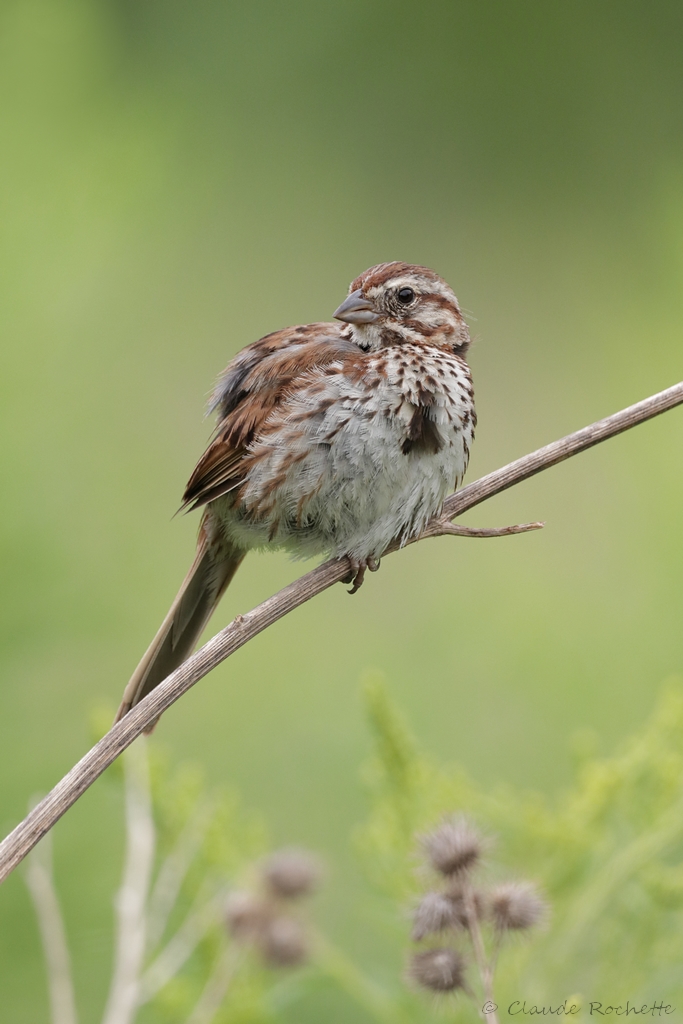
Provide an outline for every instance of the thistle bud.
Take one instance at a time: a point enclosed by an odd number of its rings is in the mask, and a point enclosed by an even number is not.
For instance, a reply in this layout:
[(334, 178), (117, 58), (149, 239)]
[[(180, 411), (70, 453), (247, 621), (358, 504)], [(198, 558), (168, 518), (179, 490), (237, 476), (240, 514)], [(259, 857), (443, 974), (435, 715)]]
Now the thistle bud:
[(294, 899), (308, 894), (316, 888), (320, 880), (321, 870), (318, 860), (305, 850), (291, 848), (275, 852), (262, 864), (262, 876), (269, 890), (274, 896), (287, 899)]
[(435, 992), (447, 993), (464, 987), (464, 960), (455, 950), (448, 948), (436, 948), (414, 954), (411, 959), (408, 970), (409, 976), (420, 986)]
[(489, 899), (489, 912), (494, 925), (500, 930), (523, 930), (534, 926), (539, 922), (546, 912), (546, 904), (533, 884), (529, 882), (507, 882), (499, 885), (492, 890)]
[(273, 967), (294, 967), (303, 963), (308, 958), (308, 948), (305, 935), (301, 924), (294, 918), (283, 915), (269, 919), (258, 936), (258, 947), (267, 965)]
[(237, 941), (245, 942), (252, 941), (262, 927), (268, 915), (268, 908), (261, 899), (248, 892), (236, 891), (229, 895), (225, 909), (225, 922), (230, 935)]
[(428, 935), (463, 926), (461, 909), (448, 894), (435, 891), (426, 894), (420, 901), (413, 914), (413, 922), (412, 937), (414, 941), (419, 941)]
[(422, 837), (422, 846), (432, 867), (444, 876), (449, 877), (472, 869), (480, 858), (482, 851), (482, 839), (464, 817), (445, 821), (431, 832)]

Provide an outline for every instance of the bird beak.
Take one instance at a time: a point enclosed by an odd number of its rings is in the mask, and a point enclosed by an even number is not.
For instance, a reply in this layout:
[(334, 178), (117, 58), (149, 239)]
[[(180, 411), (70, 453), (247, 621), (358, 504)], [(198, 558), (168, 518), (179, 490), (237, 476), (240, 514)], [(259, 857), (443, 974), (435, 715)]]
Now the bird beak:
[(349, 295), (333, 314), (334, 318), (352, 324), (365, 324), (372, 323), (379, 319), (380, 314), (375, 311), (371, 302), (362, 295), (361, 289), (357, 289)]

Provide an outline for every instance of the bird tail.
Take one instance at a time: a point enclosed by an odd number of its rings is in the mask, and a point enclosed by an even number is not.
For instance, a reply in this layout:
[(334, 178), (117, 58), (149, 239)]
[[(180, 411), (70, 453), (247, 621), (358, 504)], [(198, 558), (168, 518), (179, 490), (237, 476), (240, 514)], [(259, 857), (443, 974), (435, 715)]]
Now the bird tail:
[[(202, 632), (244, 557), (245, 552), (233, 546), (211, 544), (206, 535), (206, 530), (202, 527), (194, 561), (165, 619), (126, 687), (114, 722), (119, 721), (125, 714), (190, 656)], [(156, 721), (144, 731), (151, 732)]]

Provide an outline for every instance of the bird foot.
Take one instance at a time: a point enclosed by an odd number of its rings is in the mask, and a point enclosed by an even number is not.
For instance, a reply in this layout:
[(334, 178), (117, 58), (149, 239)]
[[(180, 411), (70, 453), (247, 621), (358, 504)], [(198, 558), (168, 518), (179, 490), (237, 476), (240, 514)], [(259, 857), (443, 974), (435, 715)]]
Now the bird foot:
[(342, 580), (343, 583), (352, 583), (352, 588), (347, 592), (354, 595), (360, 588), (364, 581), (366, 571), (375, 572), (380, 568), (380, 561), (371, 556), (366, 559), (356, 559), (348, 556), (348, 560), (351, 566), (351, 570)]

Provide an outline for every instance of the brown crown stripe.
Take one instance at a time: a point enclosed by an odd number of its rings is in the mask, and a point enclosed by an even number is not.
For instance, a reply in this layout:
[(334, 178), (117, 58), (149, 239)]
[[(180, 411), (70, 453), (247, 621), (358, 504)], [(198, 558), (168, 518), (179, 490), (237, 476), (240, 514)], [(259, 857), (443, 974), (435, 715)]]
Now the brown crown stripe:
[(388, 263), (379, 264), (366, 271), (352, 282), (351, 291), (361, 288), (381, 287), (394, 277), (410, 274), (414, 274), (435, 282), (441, 282), (441, 278), (433, 271), (428, 268), (397, 261)]

